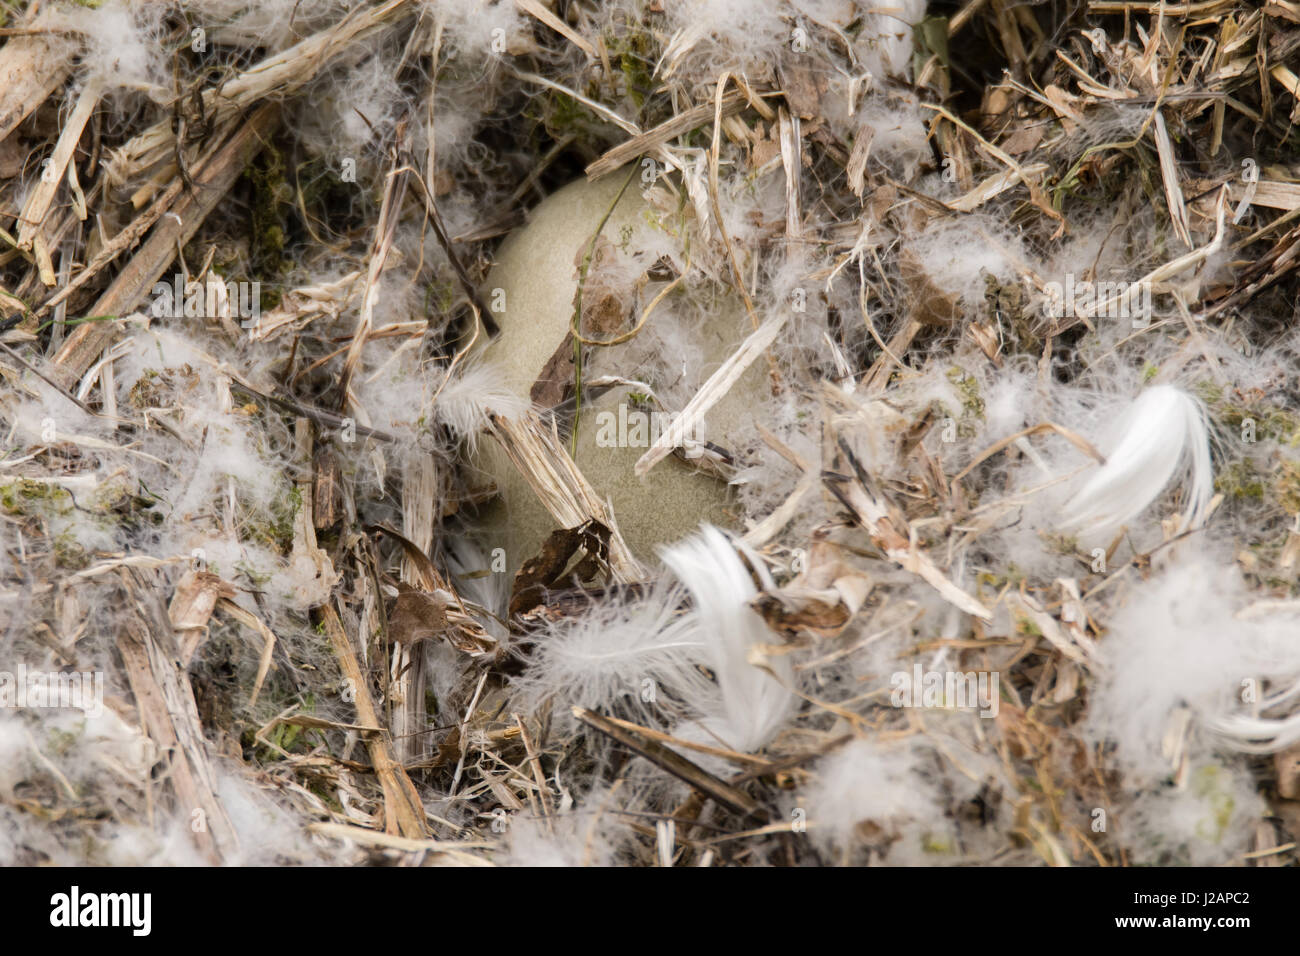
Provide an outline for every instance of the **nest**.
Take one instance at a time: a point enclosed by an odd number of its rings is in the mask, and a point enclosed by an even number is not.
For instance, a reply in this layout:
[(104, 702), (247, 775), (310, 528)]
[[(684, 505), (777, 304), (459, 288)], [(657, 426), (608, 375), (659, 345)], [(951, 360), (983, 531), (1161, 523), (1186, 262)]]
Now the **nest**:
[[(1300, 392), (1296, 384), (1300, 174), (1291, 163), (1300, 97), (1299, 4), (900, 2), (888, 11), (854, 0), (549, 0), (224, 3), (10, 3), (0, 15), (0, 612), (0, 860), (10, 863), (837, 864), (1291, 864), (1300, 827)], [(571, 330), (523, 396), (494, 375), (489, 343), (520, 332), (488, 279), (502, 242), (567, 182), (608, 177), (641, 194), (660, 237), (622, 267), (600, 219), (574, 262)], [(575, 442), (584, 407), (610, 387), (662, 420), (634, 465), (647, 497), (668, 469), (693, 468), (726, 499), (725, 524), (649, 552), (623, 539), (617, 507)], [(507, 555), (485, 530), (506, 489), (480, 466), (490, 447), (550, 518), (539, 549)], [(716, 365), (673, 353), (684, 332), (718, 320), (720, 301), (741, 317), (734, 349)], [(749, 417), (720, 443), (696, 439), (733, 390), (744, 386)]]

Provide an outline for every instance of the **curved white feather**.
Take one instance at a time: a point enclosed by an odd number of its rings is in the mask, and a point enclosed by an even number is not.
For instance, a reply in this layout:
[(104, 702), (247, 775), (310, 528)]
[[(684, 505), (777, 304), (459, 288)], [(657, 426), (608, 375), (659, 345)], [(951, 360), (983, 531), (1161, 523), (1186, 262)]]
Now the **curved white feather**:
[(1118, 437), (1103, 464), (1093, 471), (1065, 506), (1067, 528), (1112, 531), (1142, 513), (1176, 477), (1187, 480), (1187, 508), (1180, 531), (1203, 524), (1214, 489), (1206, 416), (1198, 400), (1174, 386), (1160, 385), (1145, 390), (1122, 415), (1116, 427)]
[[(771, 633), (749, 603), (758, 593), (748, 570), (729, 539), (715, 527), (704, 525), (701, 532), (661, 551), (663, 561), (689, 590), (694, 602), (693, 626), (701, 640), (720, 693), (720, 707), (716, 702), (705, 725), (729, 746), (740, 751), (753, 751), (771, 740), (793, 709), (797, 699), (787, 688), (794, 676), (786, 659), (773, 659), (770, 664), (780, 681), (748, 661), (750, 649), (771, 639)], [(754, 566), (764, 575), (760, 560), (753, 561)]]

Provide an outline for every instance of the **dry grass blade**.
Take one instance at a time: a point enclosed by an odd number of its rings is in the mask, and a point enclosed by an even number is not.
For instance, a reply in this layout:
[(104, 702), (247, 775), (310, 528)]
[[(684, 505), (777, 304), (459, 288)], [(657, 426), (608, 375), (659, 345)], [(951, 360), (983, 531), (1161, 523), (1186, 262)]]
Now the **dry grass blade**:
[[(279, 118), (279, 108), (273, 104), (258, 109), (233, 136), (213, 152), (208, 160), (197, 167), (194, 177), (199, 196), (178, 195), (171, 208), (156, 224), (148, 239), (92, 308), (91, 316), (121, 316), (137, 308), (175, 258), (177, 246), (188, 242), (235, 181), (251, 158), (261, 150)], [(63, 384), (72, 384), (87, 370), (119, 332), (114, 324), (95, 321), (82, 324), (66, 341), (54, 359)]]
[(833, 473), (823, 473), (823, 481), (828, 489), (851, 511), (876, 545), (891, 559), (907, 570), (922, 578), (950, 603), (964, 612), (986, 620), (992, 620), (992, 612), (979, 601), (957, 586), (945, 576), (928, 556), (909, 540), (907, 525), (882, 502), (871, 496), (863, 480), (863, 474), (856, 458), (841, 438), (840, 450), (854, 470), (857, 479)]
[(1163, 112), (1156, 110), (1153, 131), (1156, 140), (1162, 178), (1170, 215), (1176, 234), (1189, 249), (1194, 245), (1190, 235), (1186, 208), (1175, 162), (1173, 146), (1166, 127)]
[(553, 428), (547, 428), (535, 413), (530, 412), (516, 421), (497, 415), (491, 416), (492, 432), (514, 465), (562, 528), (576, 528), (592, 518), (611, 530), (609, 561), (616, 580), (626, 584), (646, 577), (645, 570), (633, 555), (618, 530), (616, 516), (598, 496), (571, 457), (566, 453)]
[(1082, 436), (1072, 430), (1051, 422), (1047, 422), (1021, 430), (994, 443), (977, 454), (968, 465), (952, 477), (951, 484), (955, 487), (958, 482), (981, 464), (999, 452), (1027, 437), (1047, 431), (1055, 432), (1070, 441), (1075, 447), (1101, 465), (1105, 465), (1105, 459), (1095, 447)]
[[(232, 78), (201, 93), (203, 111), (220, 137), (226, 136), (249, 111), (275, 96), (285, 96), (305, 85), (338, 56), (346, 53), (355, 44), (410, 10), (412, 0), (388, 0), (380, 5), (354, 9), (336, 25), (304, 39), (283, 52), (270, 56)], [(147, 170), (156, 170), (152, 180), (133, 194), (132, 201), (138, 208), (156, 191), (179, 174), (175, 164), (176, 133), (171, 120), (163, 120), (135, 137), (119, 150), (111, 173), (116, 181), (127, 181)]]
[(686, 436), (692, 433), (708, 411), (725, 395), (748, 368), (773, 342), (788, 320), (788, 314), (777, 313), (767, 320), (744, 340), (741, 346), (731, 355), (705, 383), (655, 443), (635, 464), (635, 474), (641, 477), (683, 443)]
[(51, 7), (43, 6), (28, 19), (27, 26), (32, 35), (15, 37), (0, 47), (0, 142), (4, 141), (24, 119), (40, 106), (47, 98), (65, 82), (73, 67), (74, 44), (64, 37), (41, 31), (55, 21), (56, 15)]
[(573, 707), (573, 713), (576, 718), (605, 734), (689, 785), (699, 792), (742, 816), (758, 818), (764, 816), (761, 806), (746, 794), (673, 751), (658, 741), (649, 738), (635, 730), (614, 723), (598, 714), (580, 707)]
[[(670, 119), (615, 146), (585, 168), (588, 178), (594, 180), (615, 171), (633, 159), (650, 154), (669, 141), (700, 127), (715, 116), (715, 107), (710, 104), (702, 104), (677, 114)], [(747, 97), (739, 90), (732, 90), (725, 95), (722, 105), (722, 116), (726, 117), (741, 112), (747, 103)]]
[[(422, 803), (404, 768), (397, 759), (387, 732), (369, 735), (365, 741), (371, 762), (384, 794), (385, 832), (411, 839), (423, 839), (429, 832)], [(362, 671), (351, 642), (335, 610), (328, 605), (320, 610), (325, 632), (348, 685), (355, 694), (355, 704), (359, 721), (364, 726), (381, 727), (366, 675)]]
[(171, 777), (181, 808), (197, 824), (189, 828), (198, 849), (215, 864), (231, 858), (238, 850), (238, 837), (217, 795), (205, 739), (188, 676), (179, 668), (167, 612), (159, 605), (150, 581), (135, 572), (121, 571), (121, 580), (133, 606), (117, 643), (141, 717), (148, 732), (162, 752), (169, 755)]
[(308, 827), (312, 832), (338, 840), (346, 840), (364, 845), (413, 853), (430, 853), (448, 856), (461, 865), (481, 867), (493, 865), (480, 857), (469, 854), (465, 850), (489, 848), (493, 844), (481, 842), (444, 841), (429, 839), (418, 839), (383, 833), (358, 827), (334, 823), (313, 823)]
[[(31, 249), (34, 242), (41, 238), (42, 228), (59, 185), (66, 175), (70, 161), (87, 123), (100, 100), (101, 92), (98, 84), (92, 83), (82, 91), (55, 145), (53, 153), (46, 162), (40, 180), (30, 194), (19, 218), (18, 248)], [(54, 285), (51, 275), (46, 285)]]
[(595, 47), (537, 0), (514, 0), (517, 7), (563, 36), (589, 56), (595, 58), (597, 54)]
[(241, 607), (232, 600), (224, 596), (217, 601), (215, 606), (225, 614), (257, 633), (262, 640), (263, 646), (259, 657), (257, 671), (252, 690), (248, 702), (248, 707), (252, 708), (256, 705), (266, 677), (269, 672), (276, 643), (275, 634), (260, 618)]

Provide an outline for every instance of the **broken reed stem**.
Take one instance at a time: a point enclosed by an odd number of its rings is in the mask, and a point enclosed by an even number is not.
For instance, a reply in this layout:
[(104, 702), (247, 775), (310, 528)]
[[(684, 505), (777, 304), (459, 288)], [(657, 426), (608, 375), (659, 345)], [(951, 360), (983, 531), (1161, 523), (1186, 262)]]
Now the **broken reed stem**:
[(748, 818), (761, 818), (765, 816), (760, 805), (753, 798), (673, 751), (660, 742), (584, 708), (575, 706), (571, 710), (577, 719), (615, 740), (733, 812)]
[[(253, 158), (261, 151), (280, 118), (279, 105), (269, 104), (257, 110), (240, 129), (211, 154), (207, 162), (195, 170), (194, 179), (197, 195), (177, 191), (177, 197), (168, 212), (157, 221), (148, 239), (91, 309), (90, 314), (98, 316), (129, 314), (141, 304), (176, 256), (177, 249), (189, 241)], [(82, 323), (68, 338), (54, 359), (58, 380), (69, 387), (93, 364), (99, 355), (121, 332), (115, 323)]]
[(609, 563), (615, 579), (625, 584), (644, 579), (647, 573), (632, 553), (618, 529), (616, 517), (599, 497), (573, 460), (564, 449), (553, 427), (545, 427), (536, 412), (530, 411), (516, 420), (499, 415), (490, 416), (490, 430), (514, 465), (562, 528), (575, 528), (594, 518), (610, 530)]
[(145, 577), (142, 571), (123, 569), (118, 571), (129, 602), (124, 626), (119, 630), (116, 642), (143, 725), (163, 756), (182, 816), (190, 822), (189, 830), (198, 849), (213, 865), (223, 863), (238, 854), (238, 836), (217, 794), (214, 772), (208, 758), (208, 746), (188, 675), (179, 662), (180, 657), (167, 612), (159, 603), (160, 580)]
[[(364, 735), (365, 742), (375, 774), (382, 788), (385, 823), (385, 832), (412, 839), (425, 839), (430, 832), (420, 798), (401, 763), (396, 759), (388, 731)], [(381, 726), (368, 681), (360, 666), (354, 649), (337, 613), (331, 605), (324, 605), (319, 611), (324, 630), (347, 685), (355, 694), (355, 704), (359, 724), (375, 727)]]

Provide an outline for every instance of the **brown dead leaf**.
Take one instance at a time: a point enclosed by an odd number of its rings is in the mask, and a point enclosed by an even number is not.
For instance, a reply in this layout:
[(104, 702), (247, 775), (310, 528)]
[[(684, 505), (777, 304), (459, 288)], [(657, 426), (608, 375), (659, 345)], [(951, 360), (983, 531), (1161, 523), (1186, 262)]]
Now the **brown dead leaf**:
[(422, 591), (405, 584), (398, 584), (399, 594), (388, 616), (389, 635), (395, 643), (409, 644), (441, 635), (447, 626), (446, 603), (436, 595)]
[[(780, 149), (778, 125), (774, 122), (767, 130), (766, 135), (757, 138), (753, 146), (751, 156), (751, 168), (758, 169), (780, 155)], [(763, 125), (760, 121), (758, 132), (762, 133)]]
[(872, 190), (868, 204), (870, 216), (873, 221), (883, 222), (899, 199), (899, 194), (897, 188), (889, 183), (885, 183)]
[(754, 608), (773, 631), (784, 636), (786, 640), (795, 640), (803, 631), (809, 631), (820, 637), (830, 637), (840, 633), (852, 616), (850, 610), (842, 603), (833, 604), (816, 597), (794, 602), (783, 601), (778, 595), (762, 594), (753, 604)]
[(1010, 155), (1022, 155), (1031, 151), (1040, 143), (1044, 135), (1046, 127), (1041, 125), (1032, 125), (1014, 130), (999, 146)]
[[(554, 530), (542, 547), (540, 554), (524, 563), (516, 575), (509, 605), (509, 614), (512, 619), (529, 611), (545, 601), (547, 591), (578, 581), (588, 581), (607, 574), (610, 532), (608, 528), (593, 519), (575, 528)], [(584, 558), (571, 571), (568, 566), (580, 550), (584, 552)]]
[[(624, 275), (610, 268), (617, 255), (617, 249), (609, 239), (602, 235), (597, 238), (585, 279), (575, 292), (574, 305), (576, 310), (581, 295), (581, 333), (584, 338), (604, 339), (623, 331), (630, 311), (636, 283), (629, 283)], [(575, 267), (580, 274), (588, 247), (584, 244), (575, 256)]]
[(582, 328), (584, 337), (604, 339), (611, 337), (625, 330), (629, 306), (624, 296), (608, 290), (593, 290), (584, 296), (583, 305)]
[(555, 407), (565, 400), (574, 383), (575, 360), (573, 335), (568, 333), (545, 365), (530, 389), (530, 398), (534, 405), (548, 409)]
[(779, 73), (781, 84), (791, 112), (806, 120), (810, 120), (820, 115), (821, 104), (828, 88), (827, 79), (807, 63), (797, 62), (792, 65), (783, 65)]
[[(616, 254), (616, 247), (603, 235), (596, 240), (587, 276), (574, 293), (574, 309), (581, 307), (581, 338), (599, 341), (609, 339), (625, 330), (632, 306), (636, 283), (628, 284), (605, 269)], [(575, 377), (574, 335), (570, 331), (557, 347), (545, 364), (530, 389), (530, 397), (533, 403), (543, 408), (553, 408), (562, 403), (571, 393)], [(584, 244), (575, 255), (575, 268), (580, 275), (588, 247)]]

